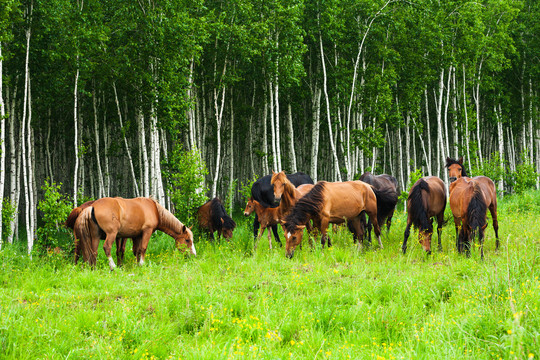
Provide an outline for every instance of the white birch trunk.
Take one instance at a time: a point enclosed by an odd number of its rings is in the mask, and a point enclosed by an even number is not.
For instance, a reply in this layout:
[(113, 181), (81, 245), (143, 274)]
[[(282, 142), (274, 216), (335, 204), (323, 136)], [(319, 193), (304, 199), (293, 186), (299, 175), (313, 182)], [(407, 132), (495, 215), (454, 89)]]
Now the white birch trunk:
[(288, 132), (290, 136), (290, 142), (289, 140), (290, 147), (289, 149), (291, 161), (291, 172), (296, 174), (297, 170), (296, 157), (294, 142), (294, 131), (293, 126), (292, 109), (290, 101), (289, 100), (288, 107)]
[(137, 118), (139, 138), (139, 143), (142, 161), (141, 168), (143, 175), (142, 177), (143, 181), (142, 188), (143, 192), (143, 196), (148, 197), (151, 195), (150, 190), (149, 165), (148, 155), (146, 141), (146, 131), (144, 122), (144, 117), (142, 111), (142, 109), (138, 108), (137, 113)]
[[(15, 138), (15, 126), (16, 118), (15, 116), (16, 112), (15, 110), (17, 90), (17, 86), (15, 86), (11, 106), (11, 110), (9, 116), (9, 131), (10, 153), (10, 201), (15, 207), (15, 215), (10, 222), (10, 234), (7, 240), (11, 244), (16, 236), (16, 226), (18, 222), (18, 215), (20, 191), (20, 169), (21, 165), (20, 160), (21, 159), (20, 152), (17, 153)], [(21, 134), (21, 139), (23, 138)]]
[(280, 123), (279, 100), (279, 75), (276, 74), (276, 77), (274, 85), (274, 93), (275, 99), (274, 103), (275, 109), (275, 123), (276, 139), (277, 171), (279, 173), (282, 169), (281, 155), (280, 140)]
[(73, 198), (74, 206), (77, 207), (78, 205), (77, 198), (78, 192), (78, 188), (79, 170), (78, 172), (79, 166), (79, 144), (78, 142), (79, 138), (78, 109), (78, 81), (79, 75), (78, 60), (77, 56), (77, 68), (75, 77), (74, 90), (74, 129), (75, 133), (74, 138), (74, 153), (75, 157), (74, 180), (74, 187), (73, 192), (74, 190)]
[(447, 80), (446, 93), (446, 98), (444, 112), (444, 121), (445, 143), (446, 149), (445, 154), (450, 155), (449, 139), (448, 126), (448, 109), (450, 101), (450, 95), (451, 89), (450, 84), (451, 86), (452, 72), (453, 66), (451, 65), (449, 69)]
[(269, 174), (268, 161), (268, 135), (267, 116), (267, 112), (266, 93), (264, 97), (263, 113), (262, 117), (263, 131), (263, 154), (264, 154), (262, 158), (262, 169), (265, 175)]
[(232, 214), (233, 210), (234, 198), (234, 192), (232, 188), (234, 182), (233, 178), (234, 178), (234, 123), (234, 117), (233, 98), (231, 90), (230, 105), (231, 118), (230, 131), (229, 156), (229, 181), (228, 192), (231, 197), (229, 200), (229, 214), (233, 215)]
[(335, 171), (337, 176), (337, 180), (341, 182), (342, 180), (339, 167), (339, 162), (336, 149), (333, 138), (333, 132), (331, 120), (330, 109), (330, 105), (329, 98), (327, 90), (327, 80), (326, 67), (324, 57), (324, 53), (322, 40), (322, 36), (319, 32), (319, 40), (321, 59), (322, 66), (323, 72), (323, 90), (325, 95), (327, 120), (329, 129), (329, 135), (330, 145), (334, 161)]
[(447, 153), (445, 151), (445, 143), (443, 138), (444, 130), (442, 122), (442, 107), (443, 103), (444, 81), (444, 70), (442, 68), (439, 81), (439, 85), (438, 102), (436, 99), (436, 106), (437, 122), (438, 130), (437, 128), (438, 136), (438, 148), (440, 149), (440, 153), (437, 160), (437, 167), (439, 174), (441, 170), (443, 174), (445, 184), (448, 183), (448, 176), (446, 171), (442, 171), (441, 169), (441, 161), (446, 158)]
[(274, 87), (271, 79), (268, 83), (269, 95), (270, 100), (269, 105), (270, 113), (271, 135), (272, 143), (271, 141), (272, 149), (272, 154), (273, 166), (272, 171), (280, 172), (277, 169), (278, 166), (277, 163), (278, 154), (277, 156), (276, 137), (275, 121), (274, 108)]
[[(220, 104), (218, 104), (218, 100), (219, 96), (217, 88), (214, 88), (214, 105), (216, 121), (217, 143), (216, 149), (215, 170), (212, 187), (211, 194), (211, 198), (216, 197), (217, 189), (217, 183), (218, 183), (221, 161), (221, 128), (223, 112), (225, 100), (226, 88), (225, 84), (221, 84), (222, 87), (221, 92), (221, 97)], [(221, 79), (223, 79), (226, 73), (227, 65), (227, 61), (225, 61)]]
[(427, 139), (428, 144), (427, 155), (429, 159), (427, 163), (427, 172), (428, 176), (432, 176), (432, 161), (433, 159), (432, 154), (431, 131), (430, 126), (429, 103), (428, 93), (427, 90), (427, 85), (424, 91), (425, 100), (426, 120), (426, 134), (424, 135)]
[(97, 109), (97, 101), (95, 93), (95, 89), (93, 92), (93, 99), (94, 121), (95, 143), (96, 158), (96, 162), (98, 175), (98, 197), (100, 198), (105, 196), (105, 191), (103, 177), (101, 162), (100, 147), (100, 142), (99, 129)]
[[(499, 147), (498, 148), (500, 164), (502, 166), (504, 159), (504, 136), (502, 120), (502, 112), (499, 103), (499, 109), (497, 109), (494, 105), (494, 112), (496, 115), (497, 121), (498, 143)], [(504, 186), (502, 177), (501, 177), (498, 182), (498, 190), (500, 195), (502, 195), (503, 194)]]
[(465, 127), (463, 136), (465, 140), (467, 155), (466, 153), (467, 159), (467, 164), (471, 164), (470, 148), (469, 133), (469, 129), (468, 110), (466, 96), (466, 79), (465, 66), (463, 63), (463, 102), (464, 106), (465, 122)]
[(119, 120), (120, 124), (120, 130), (122, 134), (127, 155), (133, 180), (134, 188), (136, 197), (139, 197), (140, 195), (139, 189), (136, 177), (132, 159), (130, 148), (125, 135), (123, 127), (123, 121), (122, 114), (118, 98), (115, 82), (113, 82), (113, 87)]
[(477, 125), (476, 132), (479, 160), (479, 165), (483, 167), (483, 156), (481, 144), (481, 140), (480, 121), (481, 123), (480, 114), (480, 91), (481, 71), (483, 62), (482, 58), (479, 65), (479, 69), (476, 78), (477, 83), (475, 87), (473, 87), (473, 97), (475, 101), (476, 111)]
[(314, 88), (312, 102), (313, 102), (312, 106), (313, 118), (314, 116), (311, 137), (311, 159), (310, 174), (315, 183), (317, 182), (318, 176), (318, 162), (319, 142), (320, 120), (320, 106), (322, 91), (315, 84)]
[[(6, 155), (5, 138), (6, 140), (5, 131), (5, 118), (6, 113), (5, 108), (5, 104), (3, 94), (3, 67), (2, 48), (2, 44), (0, 40), (0, 215), (2, 214), (3, 208), (4, 191), (5, 183), (5, 167)], [(2, 249), (3, 241), (2, 232), (2, 228), (3, 222), (0, 217), (0, 250)]]
[(410, 141), (411, 143), (409, 128), (410, 130), (410, 116), (408, 111), (406, 117), (405, 130), (405, 160), (406, 179), (407, 183), (409, 183), (410, 175), (410, 167), (411, 159), (410, 154), (411, 156), (410, 147)]

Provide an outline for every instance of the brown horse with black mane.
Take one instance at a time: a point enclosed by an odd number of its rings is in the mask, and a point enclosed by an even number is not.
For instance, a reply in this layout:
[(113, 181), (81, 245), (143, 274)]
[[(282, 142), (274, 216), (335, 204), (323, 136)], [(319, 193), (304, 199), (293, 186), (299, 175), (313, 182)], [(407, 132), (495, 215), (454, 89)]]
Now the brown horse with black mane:
[(381, 204), (388, 203), (394, 195), (391, 191), (374, 189), (369, 185), (361, 181), (331, 182), (321, 181), (314, 186), (311, 191), (299, 200), (294, 206), (285, 220), (287, 257), (292, 258), (296, 247), (300, 244), (302, 237), (302, 231), (311, 218), (321, 233), (321, 243), (323, 247), (328, 239), (328, 246), (332, 245), (327, 233), (329, 223), (340, 224), (347, 221), (349, 229), (353, 234), (355, 239), (361, 240), (357, 243), (360, 248), (363, 239), (364, 229), (360, 215), (365, 211), (373, 223), (375, 234), (382, 249), (383, 245), (380, 238), (380, 230), (377, 218), (377, 211)]
[(269, 248), (272, 249), (271, 234), (271, 227), (276, 225), (280, 223), (282, 218), (281, 211), (280, 207), (275, 208), (269, 207), (265, 207), (260, 203), (252, 198), (250, 198), (247, 203), (243, 214), (247, 217), (251, 215), (254, 211), (256, 213), (260, 226), (260, 231), (254, 241), (254, 249), (258, 248), (257, 247), (257, 243), (264, 233), (264, 230), (268, 229), (268, 234)]
[(469, 178), (463, 165), (463, 156), (457, 160), (450, 158), (446, 158), (446, 166), (449, 172), (449, 178), (451, 182), (450, 189), (450, 205), (454, 218), (456, 230), (456, 243), (459, 252), (467, 251), (467, 255), (470, 255), (470, 243), (478, 232), (479, 240), (481, 247), (481, 256), (483, 259), (483, 245), (484, 231), (487, 226), (487, 219), (486, 214), (488, 208), (491, 214), (496, 238), (496, 250), (499, 246), (496, 189), (494, 182), (489, 178), (485, 176), (478, 176)]
[[(138, 261), (142, 266), (150, 237), (155, 230), (159, 230), (174, 238), (177, 248), (183, 247), (184, 252), (189, 249), (192, 254), (196, 254), (191, 230), (184, 225), (171, 213), (152, 198), (143, 198), (125, 199), (118, 197), (114, 198), (104, 198), (97, 200), (80, 211), (73, 225), (76, 238), (81, 243), (79, 244), (84, 260), (94, 267), (96, 262), (99, 239), (106, 239), (103, 248), (109, 261), (110, 270), (113, 270), (116, 266), (111, 256), (112, 242), (118, 238), (132, 238)], [(73, 220), (68, 217), (69, 225)]]
[(444, 213), (446, 206), (446, 188), (443, 182), (440, 178), (433, 176), (429, 176), (420, 179), (411, 187), (407, 201), (407, 221), (402, 248), (403, 254), (406, 254), (407, 242), (410, 232), (410, 227), (413, 226), (418, 229), (420, 242), (424, 250), (429, 254), (431, 253), (431, 240), (433, 232), (433, 222), (432, 217), (436, 217), (438, 225), (437, 229), (438, 235), (438, 250), (442, 252), (441, 236), (444, 223)]
[(214, 198), (197, 209), (197, 216), (200, 228), (206, 231), (212, 240), (214, 240), (214, 232), (218, 232), (218, 240), (222, 235), (225, 239), (230, 240), (236, 225), (234, 221), (227, 213), (220, 199)]

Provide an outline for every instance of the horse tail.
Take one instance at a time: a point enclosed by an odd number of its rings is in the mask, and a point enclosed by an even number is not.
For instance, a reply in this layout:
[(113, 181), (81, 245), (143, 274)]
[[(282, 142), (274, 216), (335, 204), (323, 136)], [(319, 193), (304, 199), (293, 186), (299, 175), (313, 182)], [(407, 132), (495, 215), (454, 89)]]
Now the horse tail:
[(398, 201), (398, 196), (397, 192), (393, 189), (389, 188), (383, 189), (378, 189), (372, 188), (375, 194), (377, 201), (377, 219), (380, 226), (394, 209)]
[(92, 205), (95, 201), (88, 201), (77, 207), (73, 209), (69, 215), (68, 216), (65, 222), (65, 226), (74, 229), (75, 222), (82, 211)]
[(319, 213), (324, 203), (324, 191), (326, 182), (322, 181), (316, 184), (309, 192), (298, 201), (285, 218), (285, 227), (288, 232), (292, 233), (298, 225), (302, 225), (307, 223), (309, 219)]
[(81, 211), (75, 222), (74, 227), (74, 231), (76, 238), (79, 242), (80, 249), (82, 250), (83, 260), (88, 262), (91, 264), (95, 264), (97, 254), (94, 253), (92, 249), (92, 226), (97, 226), (93, 207), (89, 206)]
[(484, 199), (483, 194), (479, 186), (475, 181), (471, 181), (473, 188), (473, 194), (468, 206), (467, 211), (467, 217), (469, 225), (474, 234), (476, 230), (479, 230), (479, 235), (482, 236), (483, 228), (487, 221), (486, 219), (487, 205)]
[(424, 179), (420, 179), (417, 185), (413, 186), (407, 200), (408, 205), (407, 208), (409, 214), (413, 225), (415, 227), (420, 231), (425, 231), (432, 232), (433, 230), (432, 224), (428, 217), (428, 209), (424, 203), (422, 191), (429, 193), (430, 191), (428, 183)]

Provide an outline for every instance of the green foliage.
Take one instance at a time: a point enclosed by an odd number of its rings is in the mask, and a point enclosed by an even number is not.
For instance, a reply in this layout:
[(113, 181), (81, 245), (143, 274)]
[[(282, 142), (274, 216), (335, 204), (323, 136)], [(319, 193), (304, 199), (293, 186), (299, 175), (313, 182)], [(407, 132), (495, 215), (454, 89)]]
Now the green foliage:
[(1, 217), (2, 225), (2, 241), (5, 241), (11, 234), (11, 222), (15, 219), (16, 215), (16, 205), (12, 202), (11, 202), (9, 198), (3, 198), (3, 204)]
[(500, 179), (505, 179), (506, 175), (506, 163), (504, 160), (501, 162), (498, 151), (491, 155), (491, 158), (487, 158), (483, 160), (483, 165), (477, 166), (473, 166), (470, 170), (470, 176), (479, 176), (481, 175), (486, 176), (493, 180), (496, 184)]
[(383, 148), (386, 142), (384, 134), (382, 129), (368, 127), (362, 130), (354, 129), (351, 132), (351, 141), (353, 146), (359, 148), (363, 150), (365, 155), (369, 157), (373, 157), (373, 148)]
[(535, 166), (529, 158), (525, 158), (523, 162), (516, 166), (516, 171), (513, 173), (515, 178), (513, 190), (518, 194), (522, 194), (526, 190), (533, 189), (536, 185), (537, 180), (539, 176), (535, 169)]
[[(235, 193), (237, 193), (237, 188), (238, 180), (235, 178), (232, 182), (230, 187), (228, 188), (224, 206), (227, 212), (231, 212), (232, 213), (233, 212), (229, 210), (233, 209), (233, 206)], [(228, 215), (232, 216), (232, 214)]]
[(407, 185), (407, 188), (402, 190), (400, 195), (398, 199), (398, 203), (404, 203), (406, 202), (408, 197), (408, 193), (411, 188), (416, 182), (417, 181), (424, 176), (421, 168), (420, 168), (415, 170), (415, 171), (410, 173), (409, 181)]
[(68, 251), (72, 249), (73, 243), (69, 230), (63, 224), (67, 218), (73, 207), (72, 203), (68, 198), (68, 196), (60, 192), (62, 184), (57, 184), (53, 181), (50, 185), (47, 179), (41, 189), (44, 191), (44, 198), (39, 202), (37, 207), (42, 213), (40, 224), (37, 230), (37, 240), (34, 248), (37, 252), (42, 254), (57, 247)]
[(251, 198), (251, 189), (258, 177), (257, 175), (253, 175), (252, 179), (248, 179), (244, 182), (243, 180), (240, 184), (240, 189), (239, 191), (241, 195), (241, 198), (244, 204), (243, 205)]
[(205, 179), (207, 172), (206, 166), (200, 155), (199, 150), (186, 150), (179, 146), (174, 149), (174, 150), (165, 166), (163, 171), (167, 186), (168, 192), (174, 205), (175, 213), (184, 223), (191, 224), (195, 221), (195, 210), (208, 200), (206, 194), (208, 190), (204, 185)]

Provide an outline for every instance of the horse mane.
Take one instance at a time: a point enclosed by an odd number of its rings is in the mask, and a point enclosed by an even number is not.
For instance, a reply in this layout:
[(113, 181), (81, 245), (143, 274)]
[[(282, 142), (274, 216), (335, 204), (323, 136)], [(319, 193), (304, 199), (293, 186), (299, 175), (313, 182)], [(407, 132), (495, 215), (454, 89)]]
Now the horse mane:
[(278, 179), (283, 183), (284, 189), (282, 197), (280, 201), (280, 208), (286, 211), (290, 210), (293, 207), (295, 199), (295, 187), (293, 183), (287, 178), (286, 174), (282, 170), (282, 172), (272, 174), (271, 182), (272, 186)]
[(211, 200), (210, 207), (210, 211), (211, 221), (214, 229), (219, 230), (223, 228), (230, 230), (234, 230), (236, 224), (232, 218), (228, 216), (224, 207), (220, 199), (216, 198)]
[(445, 167), (447, 168), (452, 165), (455, 164), (461, 166), (461, 176), (464, 177), (468, 177), (468, 175), (463, 163), (458, 160), (448, 157), (446, 159), (446, 163)]
[(482, 192), (479, 186), (474, 180), (470, 183), (473, 187), (473, 194), (468, 206), (467, 211), (467, 216), (469, 225), (474, 232), (478, 228), (481, 236), (482, 228), (486, 223), (486, 217), (487, 205), (484, 200)]
[(287, 216), (285, 220), (285, 227), (288, 232), (293, 232), (298, 225), (302, 224), (306, 224), (310, 217), (319, 213), (324, 203), (324, 193), (326, 182), (322, 181), (316, 184), (311, 190), (296, 203)]
[(425, 231), (432, 232), (433, 228), (432, 224), (428, 217), (428, 212), (424, 204), (422, 190), (426, 191), (428, 193), (430, 192), (429, 185), (424, 179), (420, 179), (417, 185), (413, 186), (411, 192), (408, 197), (407, 202), (408, 203), (407, 210), (411, 217), (412, 224), (420, 231)]
[(158, 214), (159, 219), (160, 227), (163, 227), (175, 230), (175, 231), (182, 232), (181, 230), (184, 225), (180, 220), (175, 217), (172, 213), (160, 204), (158, 202), (155, 198), (151, 197), (149, 199), (155, 203)]
[(92, 205), (95, 201), (95, 200), (91, 201), (86, 202), (75, 208), (74, 208), (68, 216), (65, 222), (65, 226), (74, 229), (74, 227), (76, 220), (82, 211), (86, 208)]

